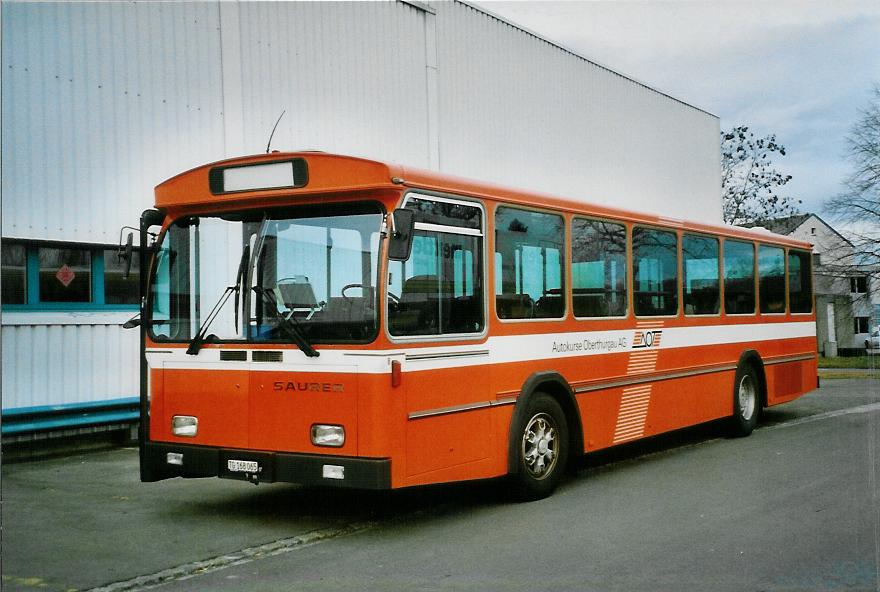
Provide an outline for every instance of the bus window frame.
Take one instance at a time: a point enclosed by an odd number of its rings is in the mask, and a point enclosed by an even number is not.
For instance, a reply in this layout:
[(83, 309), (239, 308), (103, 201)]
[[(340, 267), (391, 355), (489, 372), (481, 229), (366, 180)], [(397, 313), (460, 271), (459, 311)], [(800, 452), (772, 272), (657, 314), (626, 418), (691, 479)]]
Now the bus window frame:
[[(637, 319), (674, 319), (683, 318), (682, 285), (682, 257), (681, 253), (682, 241), (682, 229), (657, 225), (638, 223), (632, 223), (628, 239), (631, 271), (630, 272), (630, 297), (632, 304), (632, 318)], [(634, 236), (636, 228), (642, 228), (670, 233), (676, 235), (676, 256), (677, 260), (676, 267), (677, 276), (676, 280), (677, 300), (677, 307), (675, 314), (661, 315), (640, 315), (636, 313), (635, 301), (636, 297), (635, 282), (636, 282), (634, 248)]]
[[(153, 279), (159, 264), (159, 245), (163, 245), (169, 230), (177, 221), (189, 217), (219, 217), (226, 212), (222, 210), (196, 211), (198, 212), (181, 214), (167, 222), (159, 232), (155, 240), (145, 282), (144, 306), (142, 314), (147, 325), (146, 337), (155, 344), (186, 344), (193, 338), (179, 339), (161, 338), (152, 331)], [(377, 302), (375, 316), (376, 328), (367, 339), (326, 342), (317, 341), (314, 345), (325, 346), (365, 346), (377, 343), (380, 333), (379, 327), (383, 322)], [(213, 339), (210, 344), (252, 346), (267, 345), (296, 347), (295, 343), (288, 339), (278, 339), (255, 341), (245, 337), (241, 339)], [(377, 230), (379, 237), (375, 275), (375, 282), (381, 282), (385, 276), (382, 272), (383, 260), (387, 251), (387, 243), (382, 234), (383, 224)], [(350, 204), (372, 204), (378, 206), (377, 213), (385, 219), (389, 213), (382, 201), (373, 199), (338, 202), (343, 205)], [(321, 206), (320, 202), (302, 204), (294, 203), (278, 206), (262, 206), (242, 209), (241, 211), (252, 210), (256, 211), (279, 210), (301, 206)], [(377, 284), (377, 299), (379, 290)]]
[[(786, 310), (788, 315), (795, 316), (804, 316), (813, 315), (816, 311), (816, 302), (815, 285), (813, 271), (814, 267), (812, 261), (812, 252), (805, 249), (785, 246), (785, 250), (786, 278), (786, 298), (787, 306)], [(790, 288), (789, 253), (793, 251), (806, 254), (810, 267), (809, 279), (811, 302), (811, 307), (809, 311), (805, 312), (795, 312), (791, 310), (790, 295)]]
[[(685, 318), (721, 318), (724, 307), (724, 299), (723, 286), (724, 282), (723, 263), (723, 240), (724, 236), (716, 234), (714, 235), (697, 231), (684, 230), (681, 232), (679, 249), (680, 253), (680, 271), (681, 273), (679, 283), (682, 309), (682, 313)], [(718, 248), (717, 256), (718, 270), (718, 295), (719, 299), (717, 312), (709, 314), (688, 314), (685, 309), (685, 305), (684, 301), (685, 291), (684, 255), (683, 248), (684, 239), (687, 235), (715, 240)]]
[(413, 188), (404, 192), (398, 203), (398, 208), (404, 209), (410, 197), (461, 205), (478, 207), (481, 212), (481, 228), (478, 233), (475, 229), (416, 222), (413, 230), (424, 230), (436, 232), (448, 232), (443, 229), (451, 229), (450, 234), (458, 234), (466, 236), (477, 236), (482, 238), (482, 247), (483, 295), (482, 301), (483, 327), (479, 333), (453, 333), (434, 335), (393, 335), (390, 330), (388, 299), (389, 285), (388, 276), (392, 262), (387, 258), (387, 245), (380, 254), (382, 261), (380, 267), (384, 265), (383, 288), (380, 297), (384, 299), (383, 316), (380, 320), (386, 338), (389, 342), (397, 344), (414, 343), (436, 343), (452, 341), (463, 341), (478, 342), (485, 341), (489, 333), (488, 292), (487, 251), (488, 251), (486, 207), (481, 200), (460, 195), (417, 188)]
[[(721, 310), (724, 317), (746, 318), (747, 317), (757, 317), (759, 309), (758, 292), (758, 277), (757, 268), (758, 264), (757, 255), (757, 246), (755, 240), (728, 236), (718, 235), (722, 239), (720, 256), (722, 292)], [(754, 305), (752, 313), (731, 313), (727, 311), (726, 302), (725, 245), (728, 240), (741, 243), (752, 245), (753, 263), (752, 272), (753, 274)]]
[[(778, 243), (770, 243), (758, 240), (754, 242), (755, 246), (755, 264), (756, 296), (756, 313), (762, 317), (783, 317), (789, 314), (788, 289), (788, 268), (787, 249), (785, 245)], [(782, 312), (761, 312), (760, 260), (760, 246), (779, 249), (783, 251), (783, 273), (784, 307)]]
[(499, 208), (517, 209), (521, 211), (553, 215), (561, 217), (563, 222), (563, 244), (560, 253), (563, 257), (571, 251), (570, 223), (572, 218), (576, 213), (526, 205), (510, 201), (500, 202), (494, 204), (492, 215), (492, 295), (494, 320), (504, 324), (559, 322), (569, 321), (571, 291), (570, 282), (571, 278), (570, 261), (564, 262), (561, 267), (561, 276), (563, 283), (562, 292), (564, 307), (563, 314), (559, 317), (537, 318), (501, 318), (498, 314), (496, 302), (495, 285), (495, 218)]
[[(573, 319), (580, 321), (622, 320), (628, 319), (633, 311), (633, 304), (631, 290), (632, 260), (632, 240), (631, 236), (632, 224), (628, 224), (625, 220), (588, 215), (575, 214), (571, 215), (568, 221), (569, 230), (567, 240), (569, 244), (569, 257), (567, 269), (569, 277), (568, 287), (568, 294), (571, 298), (571, 314)], [(574, 263), (573, 242), (574, 237), (573, 226), (575, 219), (587, 220), (624, 226), (624, 258), (627, 266), (625, 284), (626, 311), (623, 315), (613, 316), (576, 316), (574, 309), (574, 300), (573, 271), (572, 267)]]

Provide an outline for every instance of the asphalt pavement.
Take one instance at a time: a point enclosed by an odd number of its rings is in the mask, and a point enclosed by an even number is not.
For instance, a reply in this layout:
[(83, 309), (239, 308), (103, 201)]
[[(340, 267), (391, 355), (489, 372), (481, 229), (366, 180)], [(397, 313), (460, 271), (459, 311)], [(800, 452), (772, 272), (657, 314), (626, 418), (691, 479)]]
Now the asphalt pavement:
[(822, 388), (788, 404), (768, 410), (761, 426), (749, 439), (725, 439), (717, 425), (702, 426), (585, 457), (574, 473), (550, 499), (524, 504), (509, 503), (499, 482), (455, 484), (375, 494), (216, 480), (172, 480), (142, 485), (138, 480), (136, 449), (122, 449), (2, 467), (2, 590), (140, 590), (158, 586), (160, 590), (688, 590), (880, 590), (880, 454), (880, 380), (823, 380)]

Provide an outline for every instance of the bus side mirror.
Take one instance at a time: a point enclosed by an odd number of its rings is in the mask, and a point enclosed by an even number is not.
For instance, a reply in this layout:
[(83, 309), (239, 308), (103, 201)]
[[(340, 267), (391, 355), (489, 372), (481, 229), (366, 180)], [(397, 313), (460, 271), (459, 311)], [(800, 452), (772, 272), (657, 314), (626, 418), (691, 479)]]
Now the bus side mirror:
[(118, 254), (118, 258), (123, 261), (124, 265), (122, 274), (122, 278), (126, 280), (129, 278), (132, 263), (133, 253), (133, 233), (129, 232), (127, 238), (126, 243), (124, 247), (120, 246)]
[(404, 261), (409, 259), (411, 253), (413, 241), (414, 219), (414, 213), (412, 210), (398, 209), (392, 213), (392, 231), (390, 237), (388, 248), (388, 259), (396, 261)]

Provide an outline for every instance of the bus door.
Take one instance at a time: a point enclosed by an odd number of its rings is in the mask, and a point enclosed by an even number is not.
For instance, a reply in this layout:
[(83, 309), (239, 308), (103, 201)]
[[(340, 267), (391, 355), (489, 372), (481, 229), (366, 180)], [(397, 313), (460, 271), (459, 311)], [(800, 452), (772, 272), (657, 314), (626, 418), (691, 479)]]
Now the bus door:
[(406, 348), (403, 382), (407, 413), (406, 444), (406, 477), (432, 473), (488, 457), (491, 434), (490, 412), (486, 403), (489, 399), (488, 351), (485, 345), (484, 242), (482, 207), (476, 203), (410, 193), (403, 206), (414, 211), (416, 220), (412, 252), (408, 261), (391, 261), (388, 270), (388, 331), (393, 340)]

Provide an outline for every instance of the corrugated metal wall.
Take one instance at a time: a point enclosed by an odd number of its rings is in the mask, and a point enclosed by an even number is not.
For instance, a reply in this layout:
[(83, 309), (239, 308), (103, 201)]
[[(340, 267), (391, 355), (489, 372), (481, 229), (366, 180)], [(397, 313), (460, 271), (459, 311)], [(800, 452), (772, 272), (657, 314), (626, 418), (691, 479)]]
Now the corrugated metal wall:
[(119, 326), (130, 314), (117, 314), (101, 320), (85, 319), (81, 316), (63, 320), (57, 318), (36, 324), (6, 319), (2, 328), (2, 361), (3, 409), (96, 401), (136, 396), (139, 388), (137, 369), (138, 345), (138, 331), (123, 331)]
[[(463, 175), (620, 207), (650, 211), (672, 217), (699, 218), (720, 223), (720, 152), (718, 146), (719, 119), (599, 66), (469, 6), (458, 3), (437, 3), (441, 139), (440, 168)], [(699, 211), (693, 207), (695, 200), (706, 205)]]
[[(154, 185), (186, 168), (228, 156), (262, 152), (277, 116), (286, 109), (272, 146), (278, 149), (317, 149), (375, 158), (625, 207), (720, 221), (718, 119), (598, 66), (463, 3), (435, 3), (427, 11), (405, 2), (304, 3), (30, 3), (4, 2), (2, 12), (2, 237), (114, 244), (122, 224), (136, 224), (140, 211), (152, 204)], [(119, 315), (95, 312), (59, 320), (58, 314), (10, 313), (2, 315), (3, 408), (127, 397), (136, 394), (136, 332), (122, 332)]]

